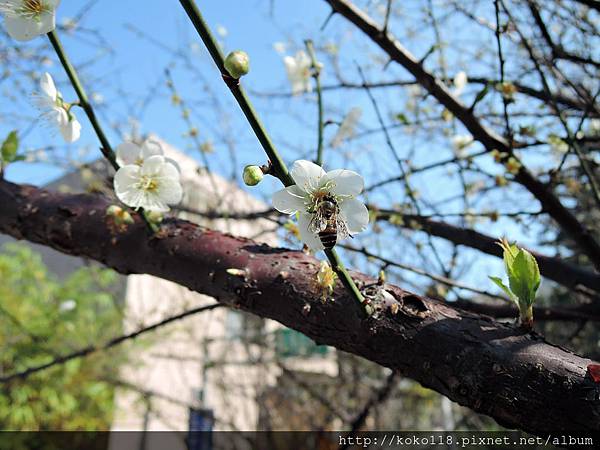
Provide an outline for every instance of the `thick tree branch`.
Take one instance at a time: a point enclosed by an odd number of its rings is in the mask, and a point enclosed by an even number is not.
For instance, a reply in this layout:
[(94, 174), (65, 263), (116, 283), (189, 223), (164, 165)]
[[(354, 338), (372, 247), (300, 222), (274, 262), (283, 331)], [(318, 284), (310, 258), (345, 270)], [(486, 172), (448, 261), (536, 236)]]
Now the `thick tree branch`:
[[(331, 7), (360, 29), (394, 61), (398, 63), (411, 73), (420, 84), (435, 98), (451, 112), (488, 151), (497, 150), (507, 156), (513, 154), (511, 147), (505, 139), (483, 125), (473, 113), (471, 109), (462, 104), (449, 90), (442, 82), (426, 71), (422, 64), (389, 33), (383, 34), (376, 22), (352, 3), (346, 0), (325, 0)], [(560, 226), (565, 233), (577, 244), (581, 251), (587, 255), (596, 267), (600, 269), (600, 245), (589, 230), (565, 207), (561, 203), (548, 186), (540, 181), (523, 166), (515, 176), (515, 180), (524, 186), (540, 203), (544, 212), (548, 213)]]
[[(105, 214), (110, 201), (100, 196), (53, 193), (30, 186), (20, 186), (2, 180), (0, 184), (0, 231), (19, 239), (25, 239), (49, 246), (65, 253), (94, 259), (125, 274), (145, 273), (173, 281), (198, 292), (212, 296), (218, 301), (280, 322), (305, 334), (318, 342), (361, 356), (413, 379), (474, 410), (492, 416), (502, 425), (540, 434), (570, 430), (600, 431), (600, 402), (597, 398), (595, 384), (585, 372), (591, 361), (548, 343), (541, 337), (495, 321), (488, 317), (460, 310), (438, 301), (418, 296), (391, 285), (385, 287), (397, 302), (397, 312), (385, 311), (379, 317), (364, 318), (362, 309), (341, 286), (337, 286), (330, 301), (322, 302), (314, 280), (319, 266), (317, 260), (301, 252), (274, 248), (200, 227), (189, 222), (173, 219), (167, 220), (156, 235), (149, 238), (140, 219), (123, 231), (116, 231)], [(354, 272), (357, 283), (373, 283), (373, 279)]]

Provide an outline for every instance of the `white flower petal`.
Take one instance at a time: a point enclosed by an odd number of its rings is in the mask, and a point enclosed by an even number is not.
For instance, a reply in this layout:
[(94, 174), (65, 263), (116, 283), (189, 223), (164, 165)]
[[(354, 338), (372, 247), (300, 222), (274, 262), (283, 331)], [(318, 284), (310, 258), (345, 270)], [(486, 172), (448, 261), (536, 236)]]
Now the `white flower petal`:
[(53, 8), (51, 11), (41, 14), (39, 18), (38, 31), (39, 29), (40, 34), (46, 34), (55, 29), (55, 12)]
[(10, 36), (16, 40), (21, 41), (27, 41), (51, 31), (55, 28), (55, 18), (54, 11), (50, 13), (45, 13), (40, 15), (38, 19), (19, 16), (6, 15), (4, 21), (6, 29)]
[(454, 86), (454, 94), (456, 95), (460, 95), (463, 91), (466, 85), (467, 85), (468, 79), (467, 74), (463, 71), (461, 71), (456, 74), (453, 82)]
[[(163, 159), (163, 163), (159, 167), (158, 172), (156, 172), (156, 179), (163, 179), (167, 178), (175, 181), (179, 183), (180, 173), (176, 166), (169, 162), (165, 159)], [(158, 157), (150, 157), (147, 161), (153, 160)], [(144, 169), (141, 170), (144, 172)]]
[(284, 63), (289, 81), (291, 85), (293, 94), (297, 95), (303, 92), (312, 92), (311, 73), (310, 69), (313, 63), (307, 53), (302, 50), (296, 53), (295, 57), (288, 56), (284, 57)]
[(60, 128), (61, 133), (66, 142), (72, 143), (78, 140), (80, 136), (81, 126), (77, 119), (73, 117), (69, 120), (62, 126)]
[(354, 171), (343, 169), (337, 169), (327, 173), (322, 182), (323, 183), (331, 183), (331, 187), (330, 192), (336, 195), (343, 196), (349, 196), (354, 197), (360, 194), (364, 188), (364, 178)]
[(141, 150), (139, 146), (132, 142), (123, 142), (117, 147), (116, 152), (116, 157), (118, 164), (122, 166), (130, 164), (136, 164), (140, 157)]
[(67, 112), (63, 107), (53, 106), (47, 114), (50, 119), (54, 121), (54, 125), (61, 128), (67, 124), (69, 120), (69, 117)]
[(305, 193), (295, 185), (292, 185), (281, 190), (273, 194), (272, 199), (274, 208), (285, 214), (293, 214), (298, 211), (302, 211), (305, 207), (304, 198)]
[(289, 56), (285, 56), (283, 60), (284, 62), (285, 67), (288, 72), (288, 74), (293, 73), (296, 69), (296, 61), (293, 57)]
[(290, 173), (296, 184), (300, 189), (306, 192), (311, 192), (319, 187), (321, 183), (321, 179), (326, 175), (325, 171), (319, 166), (311, 161), (303, 160), (299, 160), (294, 163)]
[(169, 207), (158, 194), (145, 192), (144, 195), (143, 205), (144, 209), (148, 211), (159, 212), (167, 212), (171, 209)]
[(47, 0), (47, 4), (53, 9), (56, 10), (59, 5), (61, 0)]
[(140, 206), (141, 196), (140, 191), (137, 187), (140, 177), (140, 167), (132, 164), (123, 166), (116, 172), (113, 183), (115, 192), (118, 198), (126, 205), (136, 208)]
[(348, 231), (352, 234), (358, 233), (365, 230), (369, 221), (369, 215), (367, 207), (361, 202), (355, 199), (348, 199), (340, 203), (340, 215), (347, 225)]
[(40, 85), (41, 91), (54, 103), (57, 97), (58, 92), (55, 86), (53, 79), (50, 74), (46, 72), (42, 76), (40, 81)]
[(169, 163), (175, 167), (179, 173), (180, 175), (181, 173), (181, 169), (178, 162), (171, 158), (167, 157), (165, 157), (165, 161)]
[(312, 250), (316, 251), (324, 249), (323, 245), (317, 235), (309, 230), (309, 226), (312, 219), (312, 215), (305, 213), (300, 213), (298, 219), (298, 228), (300, 235), (302, 241)]
[[(166, 165), (164, 157), (160, 155), (156, 155), (145, 159), (141, 167), (141, 175), (153, 175), (160, 174)], [(174, 168), (178, 178), (178, 173), (174, 166), (168, 164)]]
[(158, 186), (157, 194), (161, 201), (167, 204), (177, 204), (181, 202), (183, 195), (183, 190), (181, 185), (177, 179), (165, 177), (157, 180), (159, 185)]
[(141, 150), (140, 157), (144, 160), (152, 156), (159, 155), (164, 155), (164, 152), (160, 143), (156, 141), (152, 140), (147, 140), (141, 145)]

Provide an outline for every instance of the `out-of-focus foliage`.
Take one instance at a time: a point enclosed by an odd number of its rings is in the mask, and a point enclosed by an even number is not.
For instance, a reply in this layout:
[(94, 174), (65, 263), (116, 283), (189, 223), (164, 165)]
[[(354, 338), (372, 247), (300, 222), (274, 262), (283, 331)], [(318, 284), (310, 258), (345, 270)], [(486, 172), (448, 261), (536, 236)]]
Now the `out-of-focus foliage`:
[[(51, 361), (55, 357), (94, 343), (100, 343), (121, 331), (121, 312), (109, 290), (109, 286), (114, 285), (117, 276), (112, 270), (83, 267), (64, 280), (59, 281), (50, 274), (39, 255), (23, 245), (8, 244), (0, 254), (0, 373), (5, 375)], [(18, 379), (0, 386), (0, 428), (6, 430), (96, 430), (110, 428), (113, 404), (113, 386), (107, 381), (116, 368), (114, 351), (71, 361), (33, 375), (24, 382)]]

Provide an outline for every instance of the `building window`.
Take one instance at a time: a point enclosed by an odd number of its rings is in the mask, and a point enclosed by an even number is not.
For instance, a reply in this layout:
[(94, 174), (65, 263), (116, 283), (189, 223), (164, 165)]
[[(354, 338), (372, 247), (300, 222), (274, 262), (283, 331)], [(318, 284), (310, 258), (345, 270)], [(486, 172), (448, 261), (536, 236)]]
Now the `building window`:
[(324, 356), (328, 351), (328, 347), (323, 345), (317, 345), (312, 340), (301, 333), (288, 328), (282, 328), (275, 331), (275, 348), (277, 356), (282, 357), (297, 357), (301, 356), (305, 357), (312, 356)]

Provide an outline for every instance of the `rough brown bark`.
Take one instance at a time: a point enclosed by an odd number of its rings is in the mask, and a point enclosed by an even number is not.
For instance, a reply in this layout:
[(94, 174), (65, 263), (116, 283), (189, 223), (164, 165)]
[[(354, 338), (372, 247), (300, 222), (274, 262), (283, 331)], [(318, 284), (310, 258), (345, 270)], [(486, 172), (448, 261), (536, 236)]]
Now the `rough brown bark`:
[[(145, 273), (171, 280), (195, 291), (213, 296), (220, 302), (278, 321), (307, 335), (317, 342), (359, 355), (416, 380), (457, 402), (494, 418), (504, 426), (541, 434), (569, 430), (600, 431), (600, 402), (597, 398), (597, 387), (586, 373), (586, 367), (591, 361), (547, 342), (541, 337), (495, 321), (488, 317), (460, 310), (438, 301), (418, 296), (391, 285), (386, 287), (397, 301), (398, 313), (385, 312), (378, 318), (365, 318), (361, 308), (340, 286), (336, 287), (332, 300), (322, 302), (314, 284), (319, 261), (301, 252), (275, 248), (203, 228), (183, 220), (169, 219), (155, 236), (151, 236), (139, 219), (125, 231), (116, 233), (105, 213), (110, 201), (100, 196), (53, 193), (30, 186), (20, 186), (4, 181), (0, 185), (0, 231), (19, 239), (24, 239), (50, 246), (65, 253), (94, 259), (125, 274)], [(358, 283), (374, 281), (362, 274), (352, 273)]]
[[(509, 155), (513, 154), (512, 148), (505, 139), (484, 125), (475, 115), (471, 109), (461, 103), (442, 82), (427, 71), (420, 62), (391, 35), (383, 32), (375, 21), (351, 2), (347, 0), (325, 0), (335, 12), (339, 13), (363, 32), (388, 55), (391, 60), (398, 63), (414, 76), (418, 83), (426, 89), (438, 102), (446, 107), (469, 131), (475, 140), (480, 142), (488, 151), (497, 150), (504, 154)], [(515, 180), (527, 189), (540, 203), (544, 211), (552, 217), (566, 234), (577, 244), (580, 250), (588, 256), (596, 268), (600, 268), (600, 245), (593, 234), (563, 205), (548, 185), (544, 184), (523, 166), (515, 176)]]

